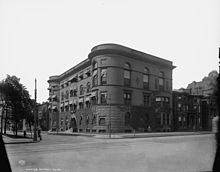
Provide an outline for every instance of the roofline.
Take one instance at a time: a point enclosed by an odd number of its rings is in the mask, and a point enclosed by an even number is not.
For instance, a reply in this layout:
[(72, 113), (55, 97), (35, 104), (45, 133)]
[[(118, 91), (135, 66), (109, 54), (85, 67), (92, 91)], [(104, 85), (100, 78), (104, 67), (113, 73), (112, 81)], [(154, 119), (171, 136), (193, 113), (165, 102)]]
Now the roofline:
[(144, 60), (150, 62), (156, 62), (166, 66), (170, 66), (173, 70), (175, 67), (177, 67), (172, 65), (172, 61), (167, 60), (159, 57), (155, 56), (139, 51), (132, 49), (128, 47), (117, 44), (109, 43), (105, 43), (107, 44), (101, 44), (96, 46), (92, 48), (90, 54), (89, 52), (88, 58), (91, 59), (94, 57), (99, 55), (110, 54), (120, 55), (128, 57), (139, 60)]
[(59, 75), (51, 76), (48, 81), (48, 83), (53, 82), (59, 82), (65, 78), (70, 76), (70, 75), (79, 71), (81, 70), (79, 69), (83, 66), (87, 66), (86, 65), (90, 64), (90, 58), (89, 60), (88, 58), (84, 60), (73, 67), (71, 68)]

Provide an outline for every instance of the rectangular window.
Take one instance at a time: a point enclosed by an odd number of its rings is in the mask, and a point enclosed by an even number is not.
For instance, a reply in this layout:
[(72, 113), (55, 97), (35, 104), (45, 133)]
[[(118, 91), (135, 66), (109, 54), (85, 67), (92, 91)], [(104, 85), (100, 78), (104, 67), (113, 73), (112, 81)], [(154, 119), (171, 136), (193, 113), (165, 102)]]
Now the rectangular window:
[(162, 101), (161, 97), (156, 97), (156, 102), (161, 102)]
[(81, 102), (79, 104), (79, 109), (83, 109), (84, 108), (84, 104), (85, 103)]
[(131, 93), (127, 92), (124, 92), (124, 103), (128, 105), (132, 104), (131, 103)]
[(166, 81), (166, 90), (169, 90), (169, 83), (170, 82)]
[(70, 90), (70, 97), (73, 97), (73, 90)]
[(164, 79), (163, 78), (159, 78), (159, 85), (162, 86), (164, 85)]
[(61, 92), (61, 100), (64, 100), (64, 92)]
[(74, 97), (77, 96), (77, 90), (75, 90), (77, 89), (73, 90), (73, 95)]
[(155, 82), (155, 89), (158, 89), (158, 79), (156, 77)]
[(143, 88), (145, 89), (149, 89), (149, 76), (145, 74), (143, 76)]
[(167, 114), (163, 113), (163, 125), (166, 124), (166, 115)]
[(101, 84), (107, 84), (107, 69), (101, 69)]
[(100, 93), (101, 99), (101, 104), (106, 104), (107, 102), (107, 92), (102, 92)]
[(73, 104), (70, 104), (70, 111), (73, 111)]
[(143, 100), (144, 106), (149, 106), (149, 95), (144, 94), (143, 96)]
[(167, 115), (167, 124), (168, 126), (170, 124), (169, 119), (170, 121), (169, 114), (167, 114)]
[(105, 117), (99, 117), (99, 126), (105, 126), (106, 124)]
[(129, 70), (124, 70), (124, 85), (126, 86), (130, 86), (131, 79), (131, 75)]
[(163, 78), (159, 78), (159, 89), (160, 91), (164, 91), (164, 79)]
[(97, 86), (98, 84), (98, 76), (97, 69), (93, 71), (93, 84), (92, 82), (93, 86)]
[(124, 78), (129, 79), (130, 79), (130, 71), (128, 70), (124, 70)]
[(106, 63), (106, 59), (101, 59), (101, 63), (100, 61), (101, 65), (105, 65)]

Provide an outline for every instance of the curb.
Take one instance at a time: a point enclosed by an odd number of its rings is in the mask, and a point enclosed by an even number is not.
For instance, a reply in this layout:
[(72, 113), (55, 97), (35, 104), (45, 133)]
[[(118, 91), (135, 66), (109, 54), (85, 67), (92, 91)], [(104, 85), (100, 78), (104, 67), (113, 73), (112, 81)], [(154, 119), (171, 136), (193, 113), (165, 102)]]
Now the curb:
[(59, 133), (55, 132), (49, 132), (46, 134), (52, 135), (56, 135), (69, 136), (81, 136), (94, 137), (95, 135), (96, 134), (92, 134), (80, 133), (67, 133), (57, 132)]
[[(135, 136), (132, 134), (125, 135), (121, 134), (113, 134), (111, 135), (111, 139), (122, 139), (139, 138), (143, 138), (158, 137), (162, 137), (179, 136), (197, 135), (199, 135), (214, 134), (211, 132), (188, 132), (190, 133), (185, 132), (183, 133), (179, 132), (175, 133), (176, 132), (172, 133), (146, 133), (144, 134), (140, 133), (136, 133)], [(48, 132), (49, 135), (54, 135), (71, 136), (82, 136), (91, 137), (99, 139), (104, 139), (109, 138), (109, 136), (108, 134), (102, 135), (104, 134), (97, 134), (79, 133), (65, 133), (57, 132), (59, 133), (53, 132)]]

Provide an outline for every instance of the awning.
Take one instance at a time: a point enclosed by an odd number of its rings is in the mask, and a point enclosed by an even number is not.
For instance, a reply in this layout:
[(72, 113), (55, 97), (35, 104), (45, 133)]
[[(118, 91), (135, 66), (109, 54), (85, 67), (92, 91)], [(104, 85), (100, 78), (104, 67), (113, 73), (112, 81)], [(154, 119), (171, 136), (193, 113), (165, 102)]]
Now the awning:
[(52, 98), (56, 98), (56, 95), (53, 95)]
[(77, 104), (77, 100), (75, 98), (73, 101), (73, 104)]
[(86, 97), (85, 101), (90, 101), (90, 97)]
[(53, 110), (57, 108), (58, 107), (54, 106), (52, 108)]
[(49, 110), (51, 107), (51, 105), (49, 105), (48, 108)]
[(85, 71), (85, 75), (86, 74), (90, 73), (90, 69), (88, 69)]
[(94, 70), (93, 72), (93, 76), (97, 74), (97, 70)]
[(97, 96), (97, 91), (93, 91), (95, 92), (92, 92), (90, 97), (94, 97)]
[(72, 113), (71, 118), (76, 118), (76, 116), (77, 115), (73, 114)]
[(69, 81), (73, 81), (71, 80), (77, 79), (77, 75), (72, 76), (74, 77), (69, 78), (68, 82)]
[(83, 98), (79, 98), (79, 101), (77, 102), (82, 103), (83, 102)]
[(73, 104), (73, 101), (70, 101), (69, 104)]
[(74, 85), (73, 88), (73, 90), (76, 90), (77, 89), (77, 85)]
[(65, 104), (63, 105), (68, 106), (69, 102), (65, 102)]
[(60, 107), (63, 107), (63, 103), (62, 104), (61, 102)]

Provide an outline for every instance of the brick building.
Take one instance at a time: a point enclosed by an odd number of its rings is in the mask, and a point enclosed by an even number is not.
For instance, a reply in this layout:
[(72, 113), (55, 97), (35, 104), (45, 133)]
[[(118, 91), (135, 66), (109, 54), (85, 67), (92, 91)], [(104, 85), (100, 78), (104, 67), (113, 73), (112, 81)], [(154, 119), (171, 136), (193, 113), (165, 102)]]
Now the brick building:
[(211, 123), (212, 119), (217, 113), (217, 109), (215, 99), (213, 96), (193, 95), (188, 92), (180, 91), (173, 91), (173, 131), (190, 131), (207, 130), (211, 130)]
[(172, 71), (174, 68), (171, 61), (160, 58), (123, 46), (115, 44), (103, 44), (94, 47), (89, 54), (87, 59), (60, 75), (56, 76), (51, 76), (48, 81), (49, 85), (49, 92), (51, 129), (64, 131), (70, 129), (75, 131), (90, 132), (107, 132), (111, 129), (112, 132), (130, 132), (134, 129), (140, 131), (145, 131), (150, 128), (153, 131), (170, 131), (172, 118)]
[(43, 102), (42, 104), (38, 104), (37, 107), (37, 115), (38, 113), (37, 117), (38, 125), (39, 126), (41, 127), (43, 131), (48, 131), (50, 127), (50, 123), (51, 124), (49, 120), (49, 110), (48, 112), (49, 103), (47, 102)]

